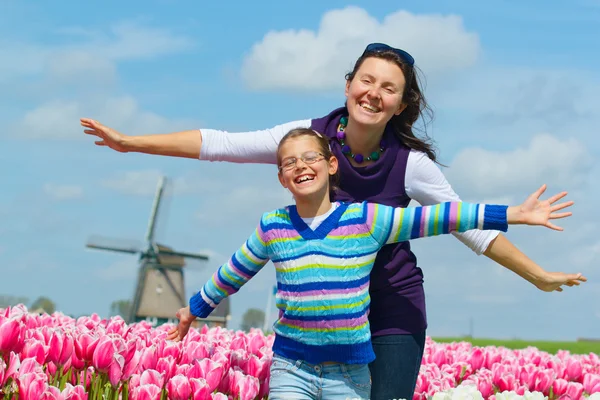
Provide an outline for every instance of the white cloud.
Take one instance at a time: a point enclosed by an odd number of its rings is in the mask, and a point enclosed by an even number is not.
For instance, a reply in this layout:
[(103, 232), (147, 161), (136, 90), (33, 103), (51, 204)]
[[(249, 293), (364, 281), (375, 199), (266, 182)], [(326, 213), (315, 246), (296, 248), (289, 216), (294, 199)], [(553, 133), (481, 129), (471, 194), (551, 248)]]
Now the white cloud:
[(81, 186), (73, 185), (62, 185), (50, 183), (46, 183), (43, 188), (44, 192), (51, 197), (56, 200), (68, 200), (79, 199), (83, 197), (83, 189)]
[(6, 81), (12, 78), (47, 72), (51, 77), (66, 78), (78, 78), (84, 73), (90, 80), (94, 77), (110, 77), (114, 75), (116, 62), (129, 60), (146, 59), (187, 50), (194, 45), (190, 38), (172, 33), (165, 29), (148, 27), (134, 21), (125, 21), (111, 26), (105, 31), (90, 30), (85, 28), (75, 27), (62, 29), (63, 40), (67, 35), (75, 39), (59, 46), (45, 46), (40, 44), (5, 40), (0, 41), (0, 58), (7, 61), (0, 66), (0, 81)]
[(453, 15), (418, 15), (402, 10), (388, 15), (380, 22), (363, 9), (351, 6), (342, 9), (329, 11), (324, 14), (318, 30), (298, 30), (272, 31), (266, 34), (262, 41), (253, 46), (250, 53), (244, 60), (241, 73), (246, 85), (253, 89), (324, 90), (343, 87), (345, 74), (350, 68), (369, 42), (384, 42), (407, 51), (415, 57), (417, 66), (429, 76), (451, 70), (464, 68), (474, 64), (480, 51), (478, 34), (466, 31), (461, 17)]
[(505, 151), (492, 151), (477, 147), (464, 149), (455, 157), (446, 173), (450, 181), (460, 188), (459, 192), (475, 198), (490, 197), (502, 197), (512, 193), (520, 193), (524, 196), (532, 192), (544, 183), (550, 184), (557, 190), (563, 190), (580, 186), (586, 181), (592, 160), (590, 155), (583, 144), (574, 138), (561, 139), (545, 134), (540, 134), (533, 137), (528, 147)]
[(97, 96), (96, 98), (79, 101), (52, 100), (26, 112), (24, 116), (12, 129), (16, 136), (23, 138), (66, 139), (92, 139), (83, 133), (83, 128), (78, 124), (81, 117), (91, 116), (100, 122), (109, 123), (111, 127), (127, 134), (145, 134), (170, 132), (182, 129), (188, 129), (199, 126), (197, 122), (186, 120), (171, 120), (151, 112), (142, 110), (135, 99), (131, 96), (109, 97)]

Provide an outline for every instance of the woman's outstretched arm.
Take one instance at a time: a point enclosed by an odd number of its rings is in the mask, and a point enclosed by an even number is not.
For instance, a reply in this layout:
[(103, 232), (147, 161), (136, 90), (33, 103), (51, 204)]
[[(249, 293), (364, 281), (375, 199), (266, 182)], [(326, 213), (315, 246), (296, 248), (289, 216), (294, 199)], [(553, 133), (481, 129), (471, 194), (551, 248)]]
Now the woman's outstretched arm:
[[(471, 231), (463, 233), (454, 233), (456, 237), (478, 254), (482, 254), (525, 279), (542, 291), (562, 291), (562, 285), (571, 286), (576, 285), (587, 280), (581, 273), (548, 272), (528, 257), (516, 247), (503, 235), (496, 231)], [(460, 201), (459, 197), (454, 191), (438, 167), (422, 152), (411, 151), (407, 167), (405, 185), (408, 196), (423, 205), (430, 205), (450, 201)]]
[(82, 118), (80, 122), (86, 134), (97, 137), (95, 144), (99, 146), (105, 146), (120, 152), (131, 152), (214, 161), (224, 161), (240, 163), (276, 163), (276, 152), (279, 141), (289, 130), (300, 127), (310, 127), (311, 120), (293, 121), (263, 130), (234, 133), (211, 129), (198, 129), (162, 134), (142, 135), (134, 136), (126, 135), (93, 119)]

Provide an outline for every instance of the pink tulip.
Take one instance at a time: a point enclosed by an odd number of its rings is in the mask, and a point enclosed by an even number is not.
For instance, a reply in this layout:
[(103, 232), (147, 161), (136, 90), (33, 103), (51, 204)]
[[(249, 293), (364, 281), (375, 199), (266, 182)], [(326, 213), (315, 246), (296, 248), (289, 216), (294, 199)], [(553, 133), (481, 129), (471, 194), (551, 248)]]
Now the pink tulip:
[(99, 371), (104, 372), (108, 372), (113, 361), (116, 350), (113, 341), (107, 336), (103, 336), (100, 340), (94, 351), (92, 359), (92, 365)]
[(478, 382), (477, 387), (480, 392), (484, 398), (488, 398), (490, 395), (494, 393), (493, 382), (492, 384), (491, 378), (480, 378)]
[[(215, 362), (220, 364), (223, 366), (224, 374), (231, 366), (230, 360), (228, 356), (222, 352), (215, 352), (211, 358), (210, 359)], [(271, 362), (271, 358), (268, 358), (268, 363), (266, 366), (267, 371), (270, 367)]]
[(248, 347), (248, 351), (255, 355), (260, 356), (259, 353), (260, 353), (262, 348), (266, 345), (265, 337), (264, 336), (261, 331), (261, 333), (253, 335), (249, 338), (247, 345)]
[(74, 347), (73, 340), (72, 336), (63, 332), (59, 330), (55, 330), (50, 338), (49, 344), (49, 348), (47, 356), (47, 361), (53, 362), (55, 364), (61, 366), (65, 364), (70, 358)]
[(506, 374), (501, 377), (500, 377), (496, 383), (497, 387), (500, 392), (508, 391), (512, 391), (516, 389), (517, 385), (516, 384), (516, 379), (514, 375), (512, 374)]
[(74, 386), (69, 383), (67, 383), (62, 393), (65, 400), (88, 400), (88, 395), (85, 390), (85, 388), (81, 385)]
[(85, 368), (85, 364), (83, 360), (82, 360), (78, 357), (77, 356), (75, 351), (74, 350), (71, 354), (71, 358), (70, 363), (73, 368), (77, 370), (81, 370)]
[(32, 373), (28, 373), (20, 375), (18, 379), (19, 395), (19, 400), (39, 400), (44, 392), (48, 387), (45, 375)]
[(64, 400), (64, 397), (58, 388), (53, 386), (48, 386), (45, 391), (41, 394), (40, 400)]
[(145, 384), (137, 387), (134, 391), (132, 397), (136, 400), (160, 400), (161, 394), (161, 388), (155, 385), (151, 384)]
[(219, 385), (223, 377), (224, 373), (224, 369), (222, 365), (213, 361), (209, 359), (204, 359), (201, 361), (195, 361), (189, 371), (188, 370), (189, 377), (197, 378), (201, 378), (205, 379), (207, 383), (210, 388), (210, 392), (214, 391)]
[(176, 361), (174, 362), (179, 362), (181, 358), (181, 351), (182, 349), (181, 342), (161, 341), (158, 350), (159, 358), (164, 358), (170, 356)]
[(542, 393), (546, 396), (549, 394), (549, 391), (555, 378), (555, 374), (554, 370), (548, 369), (544, 370), (539, 370), (537, 376), (535, 385), (533, 389)]
[(77, 357), (85, 363), (89, 365), (92, 363), (94, 351), (99, 342), (99, 338), (94, 336), (89, 333), (80, 333), (74, 342), (74, 349)]
[(170, 355), (159, 359), (156, 365), (156, 371), (160, 372), (164, 377), (167, 382), (171, 377), (175, 375), (176, 367), (176, 361), (173, 356)]
[(138, 369), (141, 354), (139, 351), (135, 351), (132, 358), (127, 362), (125, 359), (125, 364), (123, 368), (122, 378), (121, 379), (125, 381), (129, 379)]
[(588, 373), (584, 375), (583, 380), (583, 385), (584, 389), (587, 394), (591, 394), (595, 393), (600, 392), (600, 375), (596, 374)]
[(155, 369), (158, 358), (156, 348), (154, 345), (144, 349), (142, 352), (139, 363), (139, 368), (143, 370), (150, 369)]
[(536, 365), (532, 364), (525, 364), (520, 370), (518, 377), (521, 383), (527, 386), (530, 390), (534, 390), (537, 381), (537, 377), (540, 371)]
[(161, 388), (164, 386), (165, 379), (163, 375), (159, 372), (155, 370), (146, 370), (141, 374), (140, 381), (140, 385), (146, 385), (150, 384), (155, 385)]
[(168, 381), (167, 386), (167, 390), (169, 398), (175, 400), (188, 400), (192, 393), (192, 388), (188, 379), (188, 378), (183, 375), (176, 375)]
[(575, 359), (572, 357), (566, 360), (566, 379), (572, 381), (579, 382), (580, 378), (582, 378), (582, 366), (579, 360)]
[(6, 319), (0, 323), (0, 353), (8, 354), (13, 351), (18, 353), (22, 350), (24, 336), (23, 333), (23, 324), (15, 319)]
[(552, 390), (555, 397), (557, 397), (561, 396), (566, 393), (568, 382), (565, 380), (561, 378), (555, 380), (552, 384)]
[(477, 347), (473, 349), (471, 353), (468, 361), (471, 366), (473, 371), (476, 371), (480, 369), (483, 365), (485, 361), (485, 356), (483, 350)]
[(192, 396), (194, 400), (211, 400), (211, 391), (206, 381), (202, 378), (190, 378), (189, 381), (191, 388), (192, 392)]
[(211, 400), (228, 400), (228, 396), (222, 393), (214, 393), (212, 394), (211, 395)]
[(113, 387), (117, 387), (121, 379), (124, 365), (124, 359), (122, 355), (118, 353), (113, 353), (113, 361), (109, 368), (108, 375), (110, 383)]
[(254, 400), (258, 393), (260, 388), (260, 384), (257, 378), (252, 376), (245, 375), (238, 370), (239, 374), (235, 374), (236, 379), (233, 383), (232, 393), (236, 396), (238, 396), (240, 400)]
[(568, 382), (566, 390), (566, 395), (573, 399), (577, 400), (580, 399), (584, 389), (582, 384), (578, 382)]
[(49, 348), (49, 346), (46, 346), (44, 343), (37, 340), (29, 340), (24, 343), (24, 345), (21, 353), (24, 358), (34, 358), (38, 363), (42, 364), (45, 362)]
[(239, 336), (232, 340), (232, 341), (229, 347), (230, 347), (231, 350), (246, 350), (247, 346), (247, 341), (245, 336)]
[(205, 342), (189, 342), (182, 352), (181, 357), (181, 362), (186, 363), (191, 363), (195, 359), (203, 359), (209, 357), (211, 353), (210, 344)]

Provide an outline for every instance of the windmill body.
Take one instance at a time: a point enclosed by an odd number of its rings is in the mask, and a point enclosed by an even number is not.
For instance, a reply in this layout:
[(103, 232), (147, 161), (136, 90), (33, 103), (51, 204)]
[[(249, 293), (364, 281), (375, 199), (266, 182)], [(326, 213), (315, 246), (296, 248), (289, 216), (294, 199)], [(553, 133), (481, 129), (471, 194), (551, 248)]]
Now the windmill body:
[[(164, 192), (166, 178), (162, 177), (159, 182), (146, 234), (144, 247), (128, 245), (112, 244), (108, 245), (97, 239), (93, 238), (86, 243), (88, 248), (139, 255), (139, 263), (138, 276), (131, 305), (131, 314), (123, 317), (130, 322), (146, 321), (155, 326), (167, 323), (178, 323), (175, 314), (179, 308), (187, 306), (184, 275), (185, 259), (208, 260), (208, 255), (176, 251), (169, 247), (156, 243), (154, 239), (157, 219), (161, 202)], [(227, 298), (212, 314), (209, 318), (202, 320), (212, 325), (218, 325), (225, 326), (229, 317), (229, 303)]]

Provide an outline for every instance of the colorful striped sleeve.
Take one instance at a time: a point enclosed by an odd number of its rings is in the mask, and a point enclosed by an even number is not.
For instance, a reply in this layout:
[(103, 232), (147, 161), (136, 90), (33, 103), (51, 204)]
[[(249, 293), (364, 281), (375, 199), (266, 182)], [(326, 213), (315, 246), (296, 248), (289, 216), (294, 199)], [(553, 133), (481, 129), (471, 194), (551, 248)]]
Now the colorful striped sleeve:
[(382, 245), (400, 242), (413, 239), (457, 232), (462, 232), (474, 229), (485, 230), (495, 230), (506, 231), (508, 227), (506, 212), (507, 206), (468, 203), (464, 202), (448, 202), (430, 206), (402, 208), (395, 208), (373, 203), (367, 203), (367, 222), (370, 226), (372, 236)]
[(264, 239), (264, 235), (261, 228), (262, 223), (238, 251), (224, 264), (217, 270), (199, 292), (190, 299), (190, 312), (197, 317), (204, 318), (208, 316), (224, 298), (236, 292), (258, 272), (260, 271), (269, 260), (266, 243)]

